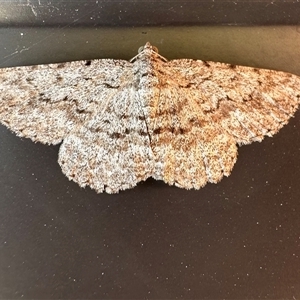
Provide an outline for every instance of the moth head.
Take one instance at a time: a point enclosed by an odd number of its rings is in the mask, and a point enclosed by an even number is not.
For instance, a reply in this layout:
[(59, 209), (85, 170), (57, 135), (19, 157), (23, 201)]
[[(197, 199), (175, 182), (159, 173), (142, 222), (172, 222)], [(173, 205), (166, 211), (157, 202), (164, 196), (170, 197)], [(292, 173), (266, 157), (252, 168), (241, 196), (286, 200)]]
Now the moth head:
[(138, 53), (140, 53), (145, 50), (149, 50), (148, 49), (153, 51), (157, 53), (158, 53), (158, 48), (154, 46), (153, 46), (148, 42), (144, 45), (146, 46), (142, 46), (138, 49)]
[(161, 59), (162, 60), (165, 62), (168, 60), (159, 54), (158, 53), (158, 49), (154, 46), (152, 46), (148, 41), (146, 44), (138, 49), (138, 54), (129, 61), (132, 62), (133, 62), (137, 60), (138, 59), (148, 60), (154, 57), (157, 59)]

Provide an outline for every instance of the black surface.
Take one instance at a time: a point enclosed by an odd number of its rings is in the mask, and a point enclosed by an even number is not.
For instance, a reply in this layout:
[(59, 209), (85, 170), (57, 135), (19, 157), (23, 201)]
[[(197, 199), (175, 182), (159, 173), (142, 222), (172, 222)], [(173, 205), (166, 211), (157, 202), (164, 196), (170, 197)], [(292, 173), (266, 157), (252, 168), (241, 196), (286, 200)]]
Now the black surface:
[(111, 0), (87, 0), (83, 1), (65, 0), (15, 0), (13, 1), (2, 1), (0, 4), (0, 25), (9, 26), (66, 26), (70, 27), (77, 26), (164, 26), (169, 25), (176, 26), (199, 25), (271, 25), (278, 24), (290, 25), (300, 24), (299, 15), (300, 3), (296, 0), (272, 0), (264, 0), (258, 1), (254, 0), (237, 0), (233, 1), (225, 0), (151, 0), (125, 0), (121, 1)]
[[(299, 266), (300, 232), (299, 212), (300, 208), (300, 111), (276, 136), (240, 148), (237, 162), (230, 177), (224, 179), (216, 185), (210, 184), (198, 191), (185, 191), (150, 179), (134, 188), (116, 195), (98, 194), (88, 188), (82, 189), (63, 175), (57, 161), (59, 146), (47, 146), (17, 137), (1, 125), (0, 134), (0, 299), (7, 299), (248, 299), (298, 299), (300, 295), (300, 270)], [(112, 33), (99, 28), (96, 32), (77, 30), (73, 32), (61, 30), (57, 33), (52, 29), (28, 28), (0, 29), (1, 53), (1, 66), (59, 61), (97, 57), (129, 58), (136, 54), (136, 49), (148, 39), (159, 46), (163, 55), (189, 57), (191, 49), (199, 50), (199, 58), (208, 57), (236, 62), (244, 60), (247, 64), (266, 65), (289, 69), (294, 68), (293, 53), (297, 53), (297, 39), (285, 37), (278, 28), (271, 29), (278, 33), (266, 48), (260, 31), (254, 31), (260, 47), (255, 53), (250, 31), (244, 31), (245, 39), (249, 41), (249, 51), (239, 47), (243, 42), (241, 35), (225, 42), (224, 34), (215, 33), (214, 40), (210, 40), (201, 33), (193, 39), (183, 38), (189, 34), (181, 28), (170, 31), (166, 30), (161, 33), (159, 28), (125, 31), (121, 28)], [(283, 3), (296, 4), (292, 1), (273, 4), (261, 1), (257, 5), (278, 6), (277, 15)], [(279, 48), (283, 40), (287, 43), (290, 38), (294, 40), (294, 48), (289, 44), (284, 45), (285, 50)], [(281, 57), (287, 57), (290, 63), (281, 65)], [(251, 10), (259, 8), (253, 1)], [(179, 3), (169, 1), (170, 7)], [(241, 5), (250, 1), (236, 1)], [(20, 2), (25, 5), (38, 2)], [(136, 21), (142, 22), (142, 17), (137, 17)], [(27, 16), (32, 17), (31, 7)], [(251, 58), (256, 52), (257, 60)], [(141, 5), (134, 1), (131, 5)], [(203, 42), (200, 48), (198, 39)]]

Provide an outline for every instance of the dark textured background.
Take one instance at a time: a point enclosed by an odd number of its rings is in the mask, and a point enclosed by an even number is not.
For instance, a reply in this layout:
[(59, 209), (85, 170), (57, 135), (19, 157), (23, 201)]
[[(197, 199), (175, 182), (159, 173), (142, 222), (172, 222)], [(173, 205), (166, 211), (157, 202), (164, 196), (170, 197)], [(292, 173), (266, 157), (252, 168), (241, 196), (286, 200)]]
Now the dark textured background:
[[(294, 117), (275, 137), (240, 148), (237, 162), (230, 177), (223, 179), (218, 185), (210, 184), (198, 191), (185, 191), (150, 179), (134, 188), (115, 195), (97, 194), (88, 188), (84, 190), (63, 175), (57, 162), (59, 146), (46, 146), (16, 137), (4, 127), (0, 127), (0, 299), (176, 299), (298, 299), (300, 295), (300, 217), (300, 111)], [(0, 66), (35, 64), (69, 60), (108, 57), (128, 59), (136, 54), (137, 48), (148, 40), (159, 47), (161, 54), (169, 58), (194, 57), (290, 71), (300, 75), (300, 40), (298, 27), (299, 3), (294, 1), (162, 1), (27, 1), (0, 2)], [(223, 27), (215, 26), (221, 24), (232, 25)]]
[(13, 0), (9, 1), (2, 1), (0, 15), (5, 17), (0, 20), (0, 24), (7, 26), (65, 26), (115, 26), (119, 27), (130, 26), (164, 26), (169, 25), (173, 26), (200, 25), (214, 25), (218, 24), (235, 25), (249, 25), (258, 24), (269, 25), (280, 24), (284, 25), (299, 24), (298, 0), (253, 0), (163, 0), (127, 0), (123, 1), (113, 0), (87, 0), (83, 1), (67, 0)]

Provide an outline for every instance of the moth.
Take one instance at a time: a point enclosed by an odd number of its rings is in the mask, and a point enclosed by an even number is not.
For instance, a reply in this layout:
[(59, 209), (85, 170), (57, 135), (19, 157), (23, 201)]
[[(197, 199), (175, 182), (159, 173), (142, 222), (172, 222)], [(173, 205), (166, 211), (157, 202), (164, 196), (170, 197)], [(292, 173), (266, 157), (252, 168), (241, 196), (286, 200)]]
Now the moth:
[(208, 182), (217, 183), (225, 176), (229, 176), (237, 158), (237, 146), (261, 140), (266, 136), (273, 136), (293, 115), (299, 105), (300, 89), (300, 79), (295, 75), (278, 71), (239, 66), (223, 63), (189, 59), (177, 59), (169, 61), (159, 54), (156, 47), (147, 42), (130, 61), (110, 59), (104, 59), (53, 64), (6, 68), (0, 69), (0, 122), (21, 137), (46, 144), (61, 144), (58, 161), (64, 174), (82, 187), (89, 186), (97, 192), (115, 193), (133, 187), (139, 182), (151, 177), (185, 189), (200, 189)]

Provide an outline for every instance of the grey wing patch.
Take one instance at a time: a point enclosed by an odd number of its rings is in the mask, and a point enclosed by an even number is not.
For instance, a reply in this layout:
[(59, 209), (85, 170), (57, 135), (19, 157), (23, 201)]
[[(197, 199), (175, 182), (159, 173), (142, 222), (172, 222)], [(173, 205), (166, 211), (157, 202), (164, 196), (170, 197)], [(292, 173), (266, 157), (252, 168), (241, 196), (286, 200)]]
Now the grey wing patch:
[(0, 118), (1, 122), (22, 137), (28, 137), (35, 141), (51, 144), (57, 144), (63, 140), (59, 153), (59, 163), (64, 173), (82, 187), (89, 185), (98, 192), (116, 193), (121, 190), (135, 186), (138, 182), (151, 176), (153, 167), (153, 157), (143, 109), (141, 105), (138, 92), (133, 88), (134, 76), (132, 69), (132, 64), (126, 61), (107, 59), (56, 64), (0, 69), (0, 92), (2, 96), (0, 103)]
[(169, 67), (175, 70), (184, 77), (189, 86), (190, 91), (194, 94), (195, 99), (206, 114), (210, 116), (215, 124), (221, 125), (227, 132), (233, 136), (238, 144), (246, 144), (256, 141), (260, 141), (266, 136), (271, 136), (278, 132), (279, 129), (288, 122), (289, 118), (293, 116), (298, 107), (300, 99), (300, 79), (295, 75), (278, 71), (239, 66), (235, 66), (223, 63), (209, 62), (186, 60), (174, 60), (169, 63)]
[(237, 157), (237, 148), (234, 138), (222, 130), (221, 126), (213, 123), (210, 117), (206, 115), (198, 104), (192, 93), (187, 89), (171, 86), (167, 87), (165, 86), (160, 88), (157, 94), (158, 99), (155, 111), (150, 121), (149, 130), (151, 134), (151, 144), (155, 160), (155, 165), (153, 176), (156, 179), (164, 180), (168, 184), (188, 189), (199, 189), (204, 186), (207, 182), (217, 183), (224, 177), (230, 174)]
[(94, 60), (89, 62), (81, 61), (57, 64), (31, 66), (0, 69), (0, 121), (19, 136), (31, 138), (34, 141), (50, 144), (57, 144), (77, 126), (82, 126), (91, 116), (95, 111), (96, 106), (105, 106), (105, 97), (114, 92), (115, 89), (122, 85), (124, 73), (131, 71), (131, 64), (126, 61), (106, 60)]
[(153, 156), (143, 110), (139, 102), (138, 93), (131, 86), (126, 86), (118, 91), (112, 98), (109, 105), (106, 109), (103, 114), (96, 114), (84, 125), (64, 139), (59, 152), (59, 163), (67, 177), (78, 183), (81, 187), (90, 186), (98, 192), (116, 193), (122, 190), (130, 188), (134, 186), (140, 181), (145, 180), (152, 175), (153, 165)]

